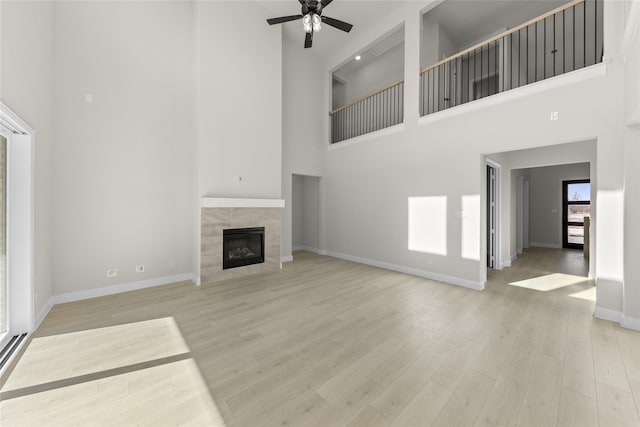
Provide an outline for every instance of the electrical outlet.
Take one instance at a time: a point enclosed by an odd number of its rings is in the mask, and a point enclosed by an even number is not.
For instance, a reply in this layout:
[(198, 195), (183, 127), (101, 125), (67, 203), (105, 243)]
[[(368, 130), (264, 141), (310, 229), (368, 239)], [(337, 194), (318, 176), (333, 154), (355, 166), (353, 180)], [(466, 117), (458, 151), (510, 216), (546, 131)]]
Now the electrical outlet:
[(137, 266), (136, 267), (136, 273), (142, 273), (146, 270), (145, 269), (144, 265), (139, 265)]
[(107, 269), (106, 272), (106, 277), (108, 278), (112, 278), (117, 276), (117, 269)]
[(175, 260), (170, 260), (169, 263), (169, 268), (174, 268), (176, 267), (176, 263)]

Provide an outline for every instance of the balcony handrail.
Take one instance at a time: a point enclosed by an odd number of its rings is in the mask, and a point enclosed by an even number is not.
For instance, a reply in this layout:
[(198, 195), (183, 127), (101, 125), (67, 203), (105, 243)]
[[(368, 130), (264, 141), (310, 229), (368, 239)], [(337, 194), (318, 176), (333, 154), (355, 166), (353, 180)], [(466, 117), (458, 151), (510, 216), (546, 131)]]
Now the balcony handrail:
[(404, 83), (404, 79), (400, 81), (396, 82), (374, 92), (370, 94), (356, 100), (342, 107), (336, 109), (329, 112), (329, 116), (332, 116), (337, 113), (343, 110), (355, 105), (368, 99), (381, 93), (394, 87)]
[(478, 49), (509, 35), (517, 32), (531, 25), (541, 21), (563, 11), (586, 1), (587, 0), (573, 0), (568, 3), (530, 20), (511, 29), (509, 29), (501, 33), (486, 40), (480, 42), (464, 50), (442, 60), (432, 65), (421, 70), (419, 74), (423, 74), (437, 67)]

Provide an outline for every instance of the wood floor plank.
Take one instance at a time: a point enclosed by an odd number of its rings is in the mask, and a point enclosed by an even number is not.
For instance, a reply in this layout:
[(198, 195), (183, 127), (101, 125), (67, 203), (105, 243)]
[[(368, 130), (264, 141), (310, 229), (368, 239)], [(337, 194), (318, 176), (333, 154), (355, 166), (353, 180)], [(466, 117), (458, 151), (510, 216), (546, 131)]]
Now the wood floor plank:
[(405, 407), (392, 424), (393, 427), (402, 426), (428, 426), (432, 424), (453, 394), (450, 390), (433, 381), (429, 381), (409, 404)]
[(474, 424), (481, 409), (494, 382), (494, 380), (484, 375), (471, 370), (464, 379), (458, 388), (448, 401), (433, 424), (435, 427), (461, 427), (470, 426)]
[(557, 421), (559, 403), (562, 384), (562, 380), (563, 362), (539, 352), (532, 371), (526, 393), (523, 399), (517, 421), (517, 426), (527, 426), (534, 427), (552, 425), (556, 425)]
[(588, 398), (571, 390), (563, 389), (561, 395), (557, 425), (565, 427), (598, 427), (598, 412), (597, 403), (595, 399)]
[[(583, 297), (593, 290), (593, 283), (576, 277), (574, 286), (541, 291), (511, 285), (534, 277), (542, 284), (551, 271), (567, 274), (585, 274), (589, 267), (579, 251), (531, 248), (521, 253), (510, 268), (490, 272), (483, 292), (328, 257), (298, 251), (279, 272), (233, 279), (200, 287), (184, 282), (54, 306), (32, 339), (9, 377), (0, 379), (0, 425), (91, 425), (97, 417), (112, 425), (158, 425), (165, 424), (247, 426), (299, 426), (336, 427), (352, 425), (436, 426), (591, 425), (609, 426), (640, 425), (640, 334), (593, 317), (594, 303)], [(99, 334), (109, 327), (134, 328), (138, 323), (169, 319), (178, 327), (169, 335), (143, 327), (131, 334)], [(160, 358), (151, 368), (134, 362), (174, 353), (179, 346), (181, 355), (179, 374), (170, 370), (173, 364)], [(92, 379), (73, 375), (91, 372)], [(55, 355), (71, 354), (51, 363)]]
[(621, 427), (628, 427), (640, 425), (640, 421), (633, 397), (630, 392), (622, 390), (605, 383), (597, 382), (597, 402), (600, 425), (607, 425)]

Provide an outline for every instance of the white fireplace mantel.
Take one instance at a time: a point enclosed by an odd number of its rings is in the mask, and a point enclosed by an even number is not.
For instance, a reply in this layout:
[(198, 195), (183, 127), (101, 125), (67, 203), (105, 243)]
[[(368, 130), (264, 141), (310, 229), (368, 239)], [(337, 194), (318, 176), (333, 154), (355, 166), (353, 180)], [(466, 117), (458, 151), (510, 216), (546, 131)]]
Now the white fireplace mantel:
[(284, 199), (260, 199), (238, 198), (226, 198), (204, 197), (201, 200), (201, 207), (204, 208), (284, 208), (285, 204)]

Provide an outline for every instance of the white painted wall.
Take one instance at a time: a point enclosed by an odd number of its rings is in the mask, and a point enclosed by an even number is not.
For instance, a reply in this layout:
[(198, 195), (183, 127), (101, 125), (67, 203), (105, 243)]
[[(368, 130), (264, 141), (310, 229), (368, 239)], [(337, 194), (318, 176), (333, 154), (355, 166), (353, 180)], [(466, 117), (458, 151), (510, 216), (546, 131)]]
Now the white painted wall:
[(562, 248), (562, 182), (568, 180), (589, 179), (590, 175), (588, 162), (575, 164), (544, 167), (530, 169), (530, 240), (532, 246), (554, 247)]
[(292, 215), (293, 219), (292, 228), (292, 242), (293, 248), (300, 247), (316, 250), (319, 248), (319, 218), (320, 208), (319, 204), (320, 188), (320, 178), (294, 174), (293, 179), (292, 202)]
[(291, 201), (292, 223), (292, 234), (291, 243), (293, 248), (304, 246), (304, 176), (295, 174), (292, 177), (292, 194)]
[(346, 103), (348, 104), (373, 93), (385, 87), (403, 80), (404, 68), (404, 43), (400, 43), (372, 60), (368, 63), (355, 71), (346, 76)]
[[(283, 63), (282, 78), (284, 83), (282, 89), (283, 130), (282, 177), (282, 197), (286, 200), (282, 216), (281, 241), (281, 256), (285, 259), (290, 259), (292, 250), (292, 175), (324, 176), (325, 144), (327, 140), (325, 120), (328, 116), (330, 101), (330, 92), (324, 92), (325, 85), (321, 83), (327, 80), (330, 86), (331, 74), (325, 73), (321, 62), (310, 49), (301, 49), (299, 43), (283, 37), (282, 43), (283, 55)], [(301, 96), (300, 88), (305, 88), (305, 97)], [(309, 85), (310, 80), (319, 84)], [(319, 102), (308, 102), (310, 98)], [(326, 100), (329, 104), (319, 101)]]
[[(264, 20), (268, 12), (249, 2), (226, 1), (222, 2), (200, 1), (197, 5), (196, 23), (197, 85), (197, 128), (200, 196), (218, 196), (280, 198), (281, 190), (283, 122), (282, 117), (283, 78), (282, 71), (282, 26), (267, 26)], [(305, 84), (298, 87), (298, 97), (302, 86), (306, 89), (309, 80), (305, 80)], [(243, 177), (239, 183), (234, 177)]]
[[(53, 182), (53, 228), (54, 292), (59, 294), (192, 272), (194, 174), (193, 91), (193, 25), (192, 4), (188, 2), (106, 2), (55, 2), (54, 7), (54, 118), (56, 139)], [(118, 268), (118, 277), (105, 278), (105, 269)], [(145, 273), (135, 273), (135, 265), (145, 265)], [(175, 260), (175, 268), (170, 267), (170, 260)]]
[(53, 291), (52, 276), (52, 231), (55, 226), (52, 222), (52, 154), (54, 145), (53, 128), (53, 4), (49, 2), (2, 1), (0, 5), (0, 99), (36, 131), (35, 144), (35, 186), (34, 190), (35, 228), (35, 313), (40, 312), (47, 302)]
[[(515, 258), (519, 250), (517, 223), (518, 212), (517, 210), (518, 194), (517, 182), (519, 174), (529, 176), (531, 168), (547, 167), (579, 163), (589, 163), (592, 187), (592, 202), (595, 206), (597, 199), (597, 178), (594, 171), (597, 161), (597, 143), (593, 141), (580, 141), (582, 142), (569, 143), (507, 152), (503, 160), (506, 168), (503, 172), (504, 183), (502, 191), (504, 204), (508, 206), (503, 221), (501, 249), (506, 258)], [(595, 234), (598, 225), (595, 220), (597, 216), (596, 212), (592, 209), (592, 230), (590, 268), (591, 274), (595, 274), (595, 270), (597, 255), (595, 251), (597, 241)], [(529, 241), (533, 241), (530, 235)]]
[(625, 235), (624, 246), (624, 298), (623, 315), (627, 318), (626, 323), (631, 323), (636, 329), (640, 328), (640, 272), (637, 256), (640, 251), (640, 224), (637, 219), (640, 208), (640, 171), (638, 167), (640, 163), (640, 81), (638, 77), (640, 73), (640, 2), (634, 2), (628, 9), (628, 16), (623, 48), (626, 60), (624, 81), (625, 85), (624, 97), (625, 101), (625, 118), (628, 124), (625, 134), (625, 184), (624, 231)]
[[(541, 83), (524, 98), (502, 93), (479, 109), (462, 106), (457, 111), (424, 120), (416, 127), (406, 120), (404, 130), (358, 143), (332, 146), (327, 155), (325, 220), (327, 249), (334, 252), (475, 282), (482, 281), (481, 261), (461, 258), (461, 224), (459, 216), (462, 196), (482, 194), (482, 154), (597, 139), (597, 170), (591, 173), (598, 176), (598, 192), (621, 192), (623, 155), (621, 109), (619, 105), (621, 66), (616, 54), (621, 35), (617, 26), (621, 17), (619, 5), (607, 3), (607, 25), (605, 38), (612, 63), (599, 69), (607, 68), (605, 76), (580, 81), (574, 76), (559, 77), (555, 82), (564, 81), (568, 84), (553, 88), (554, 82)], [(407, 200), (408, 196), (446, 196), (448, 201), (447, 232), (448, 239), (447, 256), (411, 252), (407, 248)], [(601, 257), (605, 252), (621, 254), (622, 240), (618, 235), (608, 236), (598, 228), (598, 267), (609, 273), (603, 280), (602, 292), (615, 293), (621, 282), (621, 265), (612, 257)], [(608, 202), (609, 207), (596, 213), (601, 225), (614, 227), (622, 221), (620, 200), (614, 195)], [(348, 52), (365, 43), (374, 35), (364, 33), (354, 36), (334, 58), (336, 64)], [(417, 5), (408, 4), (382, 22), (391, 26), (401, 19), (413, 20)], [(405, 72), (405, 80), (417, 85), (417, 73)], [(551, 111), (559, 111), (561, 119), (553, 122), (548, 119)], [(484, 255), (484, 226), (479, 244)], [(406, 108), (417, 109), (417, 104), (409, 103)], [(588, 101), (598, 98), (599, 104)], [(411, 38), (407, 30), (406, 42)], [(380, 33), (386, 29), (382, 23)]]

